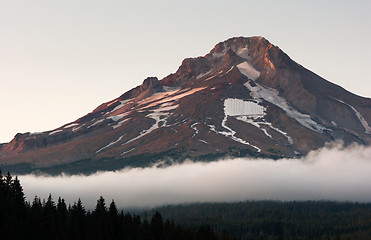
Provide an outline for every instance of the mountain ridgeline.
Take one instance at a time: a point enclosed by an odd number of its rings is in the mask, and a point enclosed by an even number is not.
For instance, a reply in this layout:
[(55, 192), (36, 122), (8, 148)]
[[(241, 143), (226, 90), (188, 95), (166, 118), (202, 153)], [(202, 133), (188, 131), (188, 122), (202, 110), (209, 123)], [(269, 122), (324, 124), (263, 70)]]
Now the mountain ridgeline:
[(28, 172), (37, 170), (53, 172), (93, 172), (97, 170), (114, 170), (129, 166), (144, 166), (188, 159), (208, 161), (228, 156), (235, 157), (244, 156), (278, 158), (303, 156), (312, 150), (320, 148), (329, 142), (342, 141), (346, 145), (354, 143), (369, 145), (371, 141), (371, 99), (358, 96), (324, 79), (295, 62), (279, 48), (262, 37), (238, 38), (229, 39), (218, 44), (206, 56), (185, 59), (177, 71), (160, 80), (154, 77), (150, 77), (144, 80), (143, 84), (106, 103), (102, 104), (90, 113), (72, 122), (47, 132), (17, 134), (11, 142), (0, 146), (0, 167), (17, 172)]

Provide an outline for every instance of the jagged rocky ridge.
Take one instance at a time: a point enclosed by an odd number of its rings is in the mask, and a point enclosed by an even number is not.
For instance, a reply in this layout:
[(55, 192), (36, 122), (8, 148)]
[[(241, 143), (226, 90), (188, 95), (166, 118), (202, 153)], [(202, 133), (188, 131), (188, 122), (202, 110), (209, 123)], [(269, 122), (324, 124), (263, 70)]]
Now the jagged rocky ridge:
[(240, 38), (229, 39), (214, 46), (210, 53), (203, 57), (185, 59), (177, 71), (161, 80), (154, 77), (147, 78), (141, 85), (125, 93), (119, 97), (98, 107), (92, 112), (73, 122), (48, 132), (17, 134), (11, 142), (0, 146), (0, 165), (8, 165), (27, 164), (28, 169), (41, 169), (56, 166), (79, 164), (82, 170), (85, 165), (97, 169), (112, 165), (112, 170), (129, 165), (147, 166), (170, 157), (174, 160), (191, 159), (214, 159), (220, 156), (242, 156), (246, 155), (278, 158), (304, 155), (311, 150), (323, 147), (326, 143), (340, 140), (347, 144), (356, 143), (370, 145), (371, 138), (371, 99), (357, 96), (336, 85), (329, 82), (290, 59), (283, 51), (262, 37)]

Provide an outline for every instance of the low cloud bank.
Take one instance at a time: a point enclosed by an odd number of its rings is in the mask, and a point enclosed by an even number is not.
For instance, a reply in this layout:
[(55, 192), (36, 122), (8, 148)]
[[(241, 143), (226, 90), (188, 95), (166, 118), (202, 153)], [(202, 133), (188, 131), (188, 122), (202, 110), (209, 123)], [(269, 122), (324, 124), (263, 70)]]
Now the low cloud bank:
[(88, 176), (60, 176), (54, 177), (27, 175), (19, 176), (28, 200), (32, 201), (35, 195), (46, 199), (50, 192), (55, 200), (60, 196), (72, 204), (80, 198), (85, 206), (92, 209), (101, 194), (109, 204), (112, 198), (120, 208), (139, 207), (151, 207), (169, 204), (197, 202), (225, 202), (251, 200), (324, 200), (371, 202), (371, 147), (367, 147), (355, 145), (345, 148), (338, 145), (310, 152), (307, 156), (300, 159), (287, 159), (275, 160), (242, 158), (236, 159), (229, 159), (207, 163), (197, 163), (189, 162), (165, 168), (141, 168), (126, 169), (115, 172), (103, 172)]

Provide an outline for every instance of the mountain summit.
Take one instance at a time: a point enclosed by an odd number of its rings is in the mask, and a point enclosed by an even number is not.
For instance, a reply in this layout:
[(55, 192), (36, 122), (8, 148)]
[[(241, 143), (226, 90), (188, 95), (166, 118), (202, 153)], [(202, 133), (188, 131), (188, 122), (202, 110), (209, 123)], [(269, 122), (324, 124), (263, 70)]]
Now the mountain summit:
[(127, 166), (147, 166), (168, 160), (182, 161), (187, 158), (198, 160), (211, 160), (223, 156), (246, 156), (278, 158), (305, 155), (311, 150), (323, 147), (326, 143), (341, 140), (346, 144), (357, 143), (367, 145), (371, 144), (371, 99), (357, 96), (334, 84), (329, 82), (290, 59), (283, 51), (262, 37), (237, 37), (218, 43), (205, 57), (189, 58), (184, 60), (176, 72), (160, 80), (155, 77), (146, 78), (142, 84), (111, 101), (98, 106), (94, 111), (73, 122), (47, 132), (18, 134), (12, 141), (0, 147), (0, 165), (19, 171), (30, 171), (38, 169), (48, 171), (87, 172), (102, 169), (117, 169)]

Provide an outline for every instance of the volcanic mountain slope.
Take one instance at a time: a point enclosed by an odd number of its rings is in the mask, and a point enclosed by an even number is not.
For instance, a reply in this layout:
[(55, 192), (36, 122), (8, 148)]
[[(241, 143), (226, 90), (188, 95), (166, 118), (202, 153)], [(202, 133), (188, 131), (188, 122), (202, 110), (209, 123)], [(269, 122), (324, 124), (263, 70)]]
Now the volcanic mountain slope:
[(190, 159), (213, 159), (218, 156), (241, 156), (246, 155), (279, 158), (303, 155), (314, 149), (322, 147), (328, 142), (341, 140), (346, 144), (357, 143), (367, 145), (371, 144), (371, 99), (357, 96), (322, 78), (293, 61), (281, 50), (262, 37), (240, 38), (230, 39), (215, 46), (210, 53), (203, 57), (185, 59), (177, 71), (161, 80), (154, 77), (147, 78), (142, 84), (119, 97), (98, 107), (94, 111), (79, 119), (51, 131), (36, 133), (17, 134), (11, 142), (0, 146), (0, 164), (4, 166), (26, 163), (30, 169), (40, 169), (55, 166), (77, 164), (83, 169), (86, 164), (98, 168), (110, 165), (118, 168), (130, 165), (140, 165), (145, 166), (164, 159), (168, 156), (175, 160)]

